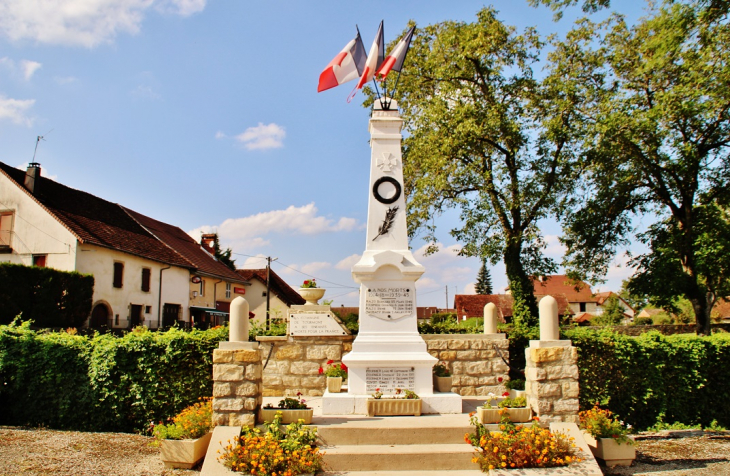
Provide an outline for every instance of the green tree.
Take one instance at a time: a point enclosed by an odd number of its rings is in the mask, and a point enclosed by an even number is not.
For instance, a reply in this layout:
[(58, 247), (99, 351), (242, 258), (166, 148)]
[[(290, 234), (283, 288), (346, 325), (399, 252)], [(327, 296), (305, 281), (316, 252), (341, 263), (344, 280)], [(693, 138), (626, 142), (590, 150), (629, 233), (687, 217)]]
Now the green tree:
[[(232, 257), (232, 248), (227, 248), (226, 250), (222, 250), (220, 245), (218, 237), (216, 233), (213, 244), (214, 253), (214, 257), (223, 264), (229, 268), (234, 271), (236, 270), (235, 261)], [(201, 242), (202, 245), (202, 239)]]
[[(401, 74), (396, 97), (405, 124), (404, 158), (405, 186), (408, 197), (409, 231), (412, 237), (420, 230), (432, 244), (429, 251), (435, 251), (434, 218), (450, 207), (461, 211), (461, 225), (450, 233), (464, 245), (460, 254), (488, 259), (494, 266), (500, 259), (504, 262), (512, 296), (514, 321), (520, 325), (536, 325), (537, 307), (531, 276), (553, 274), (557, 268), (556, 263), (542, 254), (546, 244), (537, 225), (539, 220), (555, 216), (572, 190), (572, 178), (575, 174), (576, 111), (580, 100), (562, 80), (559, 72), (549, 69), (538, 80), (533, 73), (546, 44), (532, 28), (520, 34), (497, 19), (494, 9), (486, 8), (478, 12), (475, 23), (445, 22), (425, 27), (414, 35), (406, 66)], [(366, 106), (375, 100), (370, 90)]]
[(482, 260), (482, 263), (478, 274), (476, 283), (475, 288), (477, 294), (485, 295), (489, 295), (493, 293), (491, 276), (487, 264), (486, 260)]
[(617, 325), (621, 323), (625, 316), (619, 302), (619, 298), (612, 294), (606, 301), (603, 307), (604, 308), (602, 313), (591, 319), (591, 323), (594, 325), (599, 325), (603, 326), (610, 325)]
[(568, 254), (566, 265), (592, 280), (604, 274), (617, 248), (636, 232), (633, 218), (646, 214), (660, 219), (639, 237), (650, 246), (650, 252), (633, 259), (638, 271), (632, 289), (668, 302), (682, 295), (693, 304), (697, 334), (710, 334), (710, 312), (716, 299), (728, 290), (727, 250), (730, 243), (727, 218), (722, 209), (728, 202), (730, 171), (728, 148), (730, 138), (730, 30), (726, 13), (718, 14), (709, 3), (700, 1), (681, 3), (668, 0), (634, 26), (628, 26), (620, 15), (598, 24), (583, 19), (557, 48), (554, 57), (567, 64), (561, 71), (587, 101), (581, 117), (589, 132), (585, 143), (586, 175), (586, 199), (569, 219), (565, 237)]

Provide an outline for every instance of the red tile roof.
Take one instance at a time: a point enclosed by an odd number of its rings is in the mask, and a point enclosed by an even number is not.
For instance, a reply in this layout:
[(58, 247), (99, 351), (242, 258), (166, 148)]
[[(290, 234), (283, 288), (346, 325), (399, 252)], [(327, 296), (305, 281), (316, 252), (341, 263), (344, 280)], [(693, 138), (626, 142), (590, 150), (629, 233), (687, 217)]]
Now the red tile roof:
[(730, 298), (719, 298), (716, 302), (713, 308), (712, 313), (713, 316), (716, 315), (721, 318), (726, 318), (730, 317)]
[(129, 209), (121, 207), (139, 223), (165, 244), (182, 256), (196, 268), (196, 272), (224, 279), (228, 281), (242, 283), (246, 282), (239, 274), (229, 268), (219, 261), (179, 227), (167, 224), (151, 218)]
[[(483, 311), (486, 304), (491, 302), (496, 306), (502, 322), (506, 322), (512, 318), (512, 296), (508, 294), (495, 294), (491, 295), (455, 295), (455, 305), (458, 317), (483, 317)], [(553, 295), (558, 304), (558, 311), (560, 316), (572, 314), (568, 301), (564, 295)], [(544, 295), (535, 295), (538, 302)]]
[(82, 243), (95, 245), (120, 251), (163, 263), (182, 267), (231, 281), (244, 282), (238, 274), (228, 268), (202, 249), (195, 241), (179, 228), (156, 220), (124, 207), (82, 191), (71, 188), (41, 176), (36, 179), (35, 193), (31, 194), (23, 185), (26, 172), (0, 162), (0, 171), (43, 207), (73, 234)]
[(596, 300), (588, 284), (582, 281), (572, 281), (565, 275), (551, 275), (538, 278), (533, 278), (534, 291), (536, 295), (552, 295), (550, 296), (563, 295), (570, 303), (587, 302), (595, 302)]
[[(276, 295), (288, 306), (305, 304), (305, 299), (296, 291), (292, 288), (272, 270), (270, 270), (271, 283), (270, 290)], [(237, 272), (240, 277), (248, 281), (255, 279), (266, 285), (266, 277), (267, 271), (265, 267), (264, 269), (237, 269)]]

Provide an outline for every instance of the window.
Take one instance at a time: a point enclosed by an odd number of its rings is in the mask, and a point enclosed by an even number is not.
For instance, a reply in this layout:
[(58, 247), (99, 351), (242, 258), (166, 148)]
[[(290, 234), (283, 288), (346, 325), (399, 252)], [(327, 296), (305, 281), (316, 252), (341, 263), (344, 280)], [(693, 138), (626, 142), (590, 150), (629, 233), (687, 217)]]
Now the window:
[(9, 248), (11, 247), (11, 240), (13, 225), (13, 212), (2, 212), (0, 215), (0, 247)]
[(46, 267), (46, 256), (48, 256), (44, 254), (42, 255), (32, 255), (32, 260), (33, 264), (31, 265), (38, 267)]
[(204, 296), (205, 284), (205, 280), (203, 280), (201, 279), (200, 283), (200, 287), (199, 296), (202, 297)]
[(584, 302), (580, 302), (582, 303), (579, 303), (580, 312), (586, 312), (586, 303)]
[(150, 284), (151, 270), (148, 268), (143, 268), (142, 271), (142, 279), (141, 290), (144, 292), (149, 292), (150, 290)]
[(231, 285), (230, 283), (226, 283), (226, 287), (225, 296), (226, 299), (230, 299), (231, 297)]
[(118, 288), (123, 288), (123, 278), (124, 264), (120, 262), (114, 262), (113, 281), (113, 287)]
[(149, 306), (145, 306), (145, 312), (146, 314), (150, 314), (152, 311), (152, 306), (151, 306), (147, 305)]

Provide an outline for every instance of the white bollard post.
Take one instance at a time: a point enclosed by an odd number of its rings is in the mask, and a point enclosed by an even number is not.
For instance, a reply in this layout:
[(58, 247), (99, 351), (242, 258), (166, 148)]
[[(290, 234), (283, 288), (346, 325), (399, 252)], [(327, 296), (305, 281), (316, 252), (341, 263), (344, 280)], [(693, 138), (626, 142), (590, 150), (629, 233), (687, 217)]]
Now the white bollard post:
[(559, 340), (559, 328), (558, 305), (556, 299), (551, 296), (545, 296), (539, 301), (539, 307), (540, 341), (554, 341)]
[(249, 304), (243, 297), (239, 296), (231, 301), (230, 310), (229, 335), (229, 342), (248, 342), (249, 338)]
[(497, 306), (493, 303), (487, 303), (484, 307), (483, 311), (484, 323), (484, 334), (497, 334), (497, 325), (498, 321), (497, 312)]

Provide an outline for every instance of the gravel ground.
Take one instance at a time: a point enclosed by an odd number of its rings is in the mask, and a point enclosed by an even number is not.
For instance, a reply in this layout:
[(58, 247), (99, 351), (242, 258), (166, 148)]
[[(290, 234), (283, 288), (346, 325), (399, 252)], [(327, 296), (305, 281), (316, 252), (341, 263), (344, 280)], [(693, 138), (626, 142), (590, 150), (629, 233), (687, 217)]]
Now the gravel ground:
[[(154, 440), (137, 434), (68, 432), (40, 429), (29, 429), (0, 426), (0, 476), (22, 475), (27, 476), (44, 475), (92, 476), (190, 476), (199, 475), (199, 470), (167, 470), (159, 458), (159, 448), (149, 446)], [(671, 434), (643, 434), (637, 438), (637, 459), (631, 467), (604, 468), (605, 475), (690, 476), (730, 476), (730, 432), (707, 434), (699, 432), (675, 432)]]

